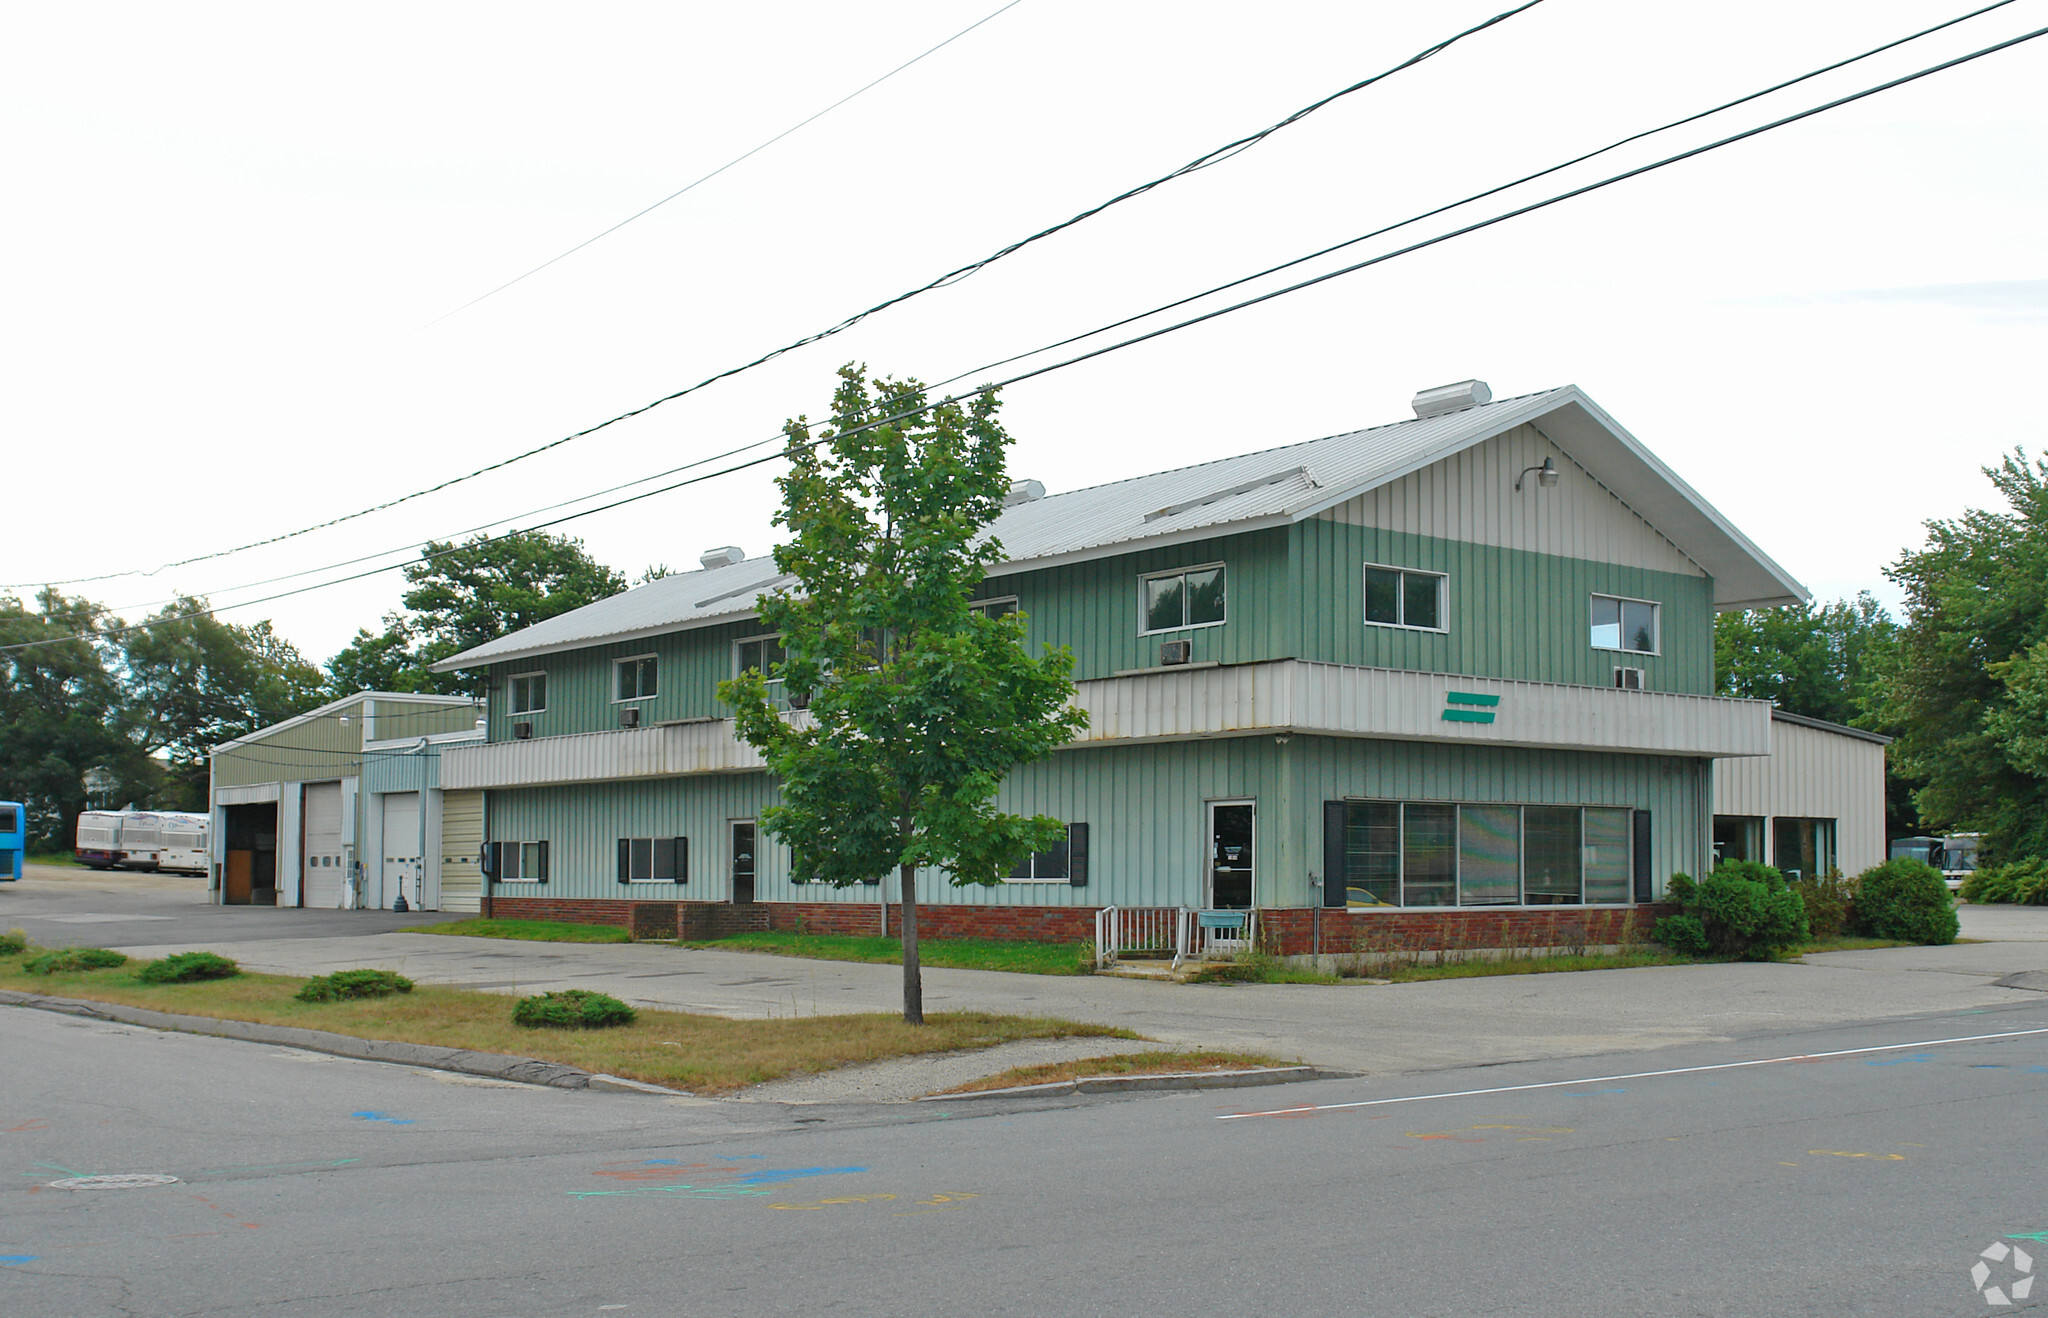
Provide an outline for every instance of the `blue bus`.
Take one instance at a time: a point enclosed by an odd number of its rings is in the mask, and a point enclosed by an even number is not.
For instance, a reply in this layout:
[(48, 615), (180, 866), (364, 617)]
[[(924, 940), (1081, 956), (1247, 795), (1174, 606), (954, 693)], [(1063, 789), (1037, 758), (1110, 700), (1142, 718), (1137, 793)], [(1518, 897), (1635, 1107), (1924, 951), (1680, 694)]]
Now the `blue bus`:
[(21, 802), (0, 802), (0, 881), (14, 881), (22, 878), (25, 848), (26, 808)]

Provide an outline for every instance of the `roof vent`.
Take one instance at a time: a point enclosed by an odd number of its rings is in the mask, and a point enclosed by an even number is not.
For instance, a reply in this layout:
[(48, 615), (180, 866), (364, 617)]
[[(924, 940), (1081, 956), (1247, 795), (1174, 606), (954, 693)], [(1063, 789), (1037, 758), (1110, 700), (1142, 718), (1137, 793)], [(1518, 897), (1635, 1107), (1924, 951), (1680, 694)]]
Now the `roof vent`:
[(1004, 501), (1005, 508), (1025, 503), (1036, 501), (1045, 497), (1046, 491), (1044, 484), (1036, 479), (1014, 480)]
[(700, 556), (700, 565), (707, 570), (730, 566), (745, 561), (746, 557), (744, 550), (736, 546), (726, 546), (706, 550)]
[(1427, 418), (1486, 404), (1493, 398), (1489, 386), (1482, 380), (1465, 380), (1457, 383), (1425, 389), (1414, 396), (1412, 405), (1417, 418)]

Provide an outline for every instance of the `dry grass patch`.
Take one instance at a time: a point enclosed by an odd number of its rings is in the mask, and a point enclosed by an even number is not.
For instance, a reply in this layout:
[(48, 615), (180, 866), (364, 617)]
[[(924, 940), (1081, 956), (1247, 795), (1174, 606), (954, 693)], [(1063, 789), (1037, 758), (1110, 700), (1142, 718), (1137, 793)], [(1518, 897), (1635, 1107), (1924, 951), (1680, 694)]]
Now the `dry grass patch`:
[(161, 1011), (322, 1030), (358, 1037), (533, 1057), (702, 1094), (724, 1093), (771, 1080), (912, 1055), (986, 1047), (1024, 1039), (1074, 1037), (1138, 1037), (1126, 1030), (1046, 1018), (939, 1012), (920, 1028), (883, 1013), (742, 1021), (643, 1008), (634, 1024), (601, 1031), (540, 1032), (512, 1024), (512, 997), (428, 986), (388, 998), (306, 1003), (295, 1000), (304, 978), (248, 974), (229, 980), (151, 986), (136, 979), (137, 965), (90, 972), (30, 975), (11, 957), (0, 965), (0, 988), (137, 1006)]
[(1038, 1084), (1047, 1084), (1103, 1076), (1125, 1076), (1238, 1071), (1298, 1064), (1260, 1054), (1209, 1050), (1193, 1051), (1141, 1052), (1017, 1067), (940, 1092), (947, 1093), (967, 1093)]

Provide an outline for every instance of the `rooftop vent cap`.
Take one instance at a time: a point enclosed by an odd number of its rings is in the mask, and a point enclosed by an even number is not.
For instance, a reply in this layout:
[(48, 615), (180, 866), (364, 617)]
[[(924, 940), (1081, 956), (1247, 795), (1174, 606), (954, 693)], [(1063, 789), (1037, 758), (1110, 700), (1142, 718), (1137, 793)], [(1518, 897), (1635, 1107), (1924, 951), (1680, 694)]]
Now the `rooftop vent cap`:
[(1005, 508), (1045, 498), (1046, 490), (1042, 482), (1034, 479), (1014, 480), (1004, 501)]
[(1417, 418), (1428, 418), (1486, 404), (1492, 400), (1490, 388), (1484, 381), (1466, 380), (1457, 383), (1425, 389), (1414, 396), (1412, 405)]
[(700, 556), (700, 563), (704, 569), (709, 570), (733, 565), (745, 561), (746, 555), (744, 550), (736, 546), (726, 546), (706, 550)]

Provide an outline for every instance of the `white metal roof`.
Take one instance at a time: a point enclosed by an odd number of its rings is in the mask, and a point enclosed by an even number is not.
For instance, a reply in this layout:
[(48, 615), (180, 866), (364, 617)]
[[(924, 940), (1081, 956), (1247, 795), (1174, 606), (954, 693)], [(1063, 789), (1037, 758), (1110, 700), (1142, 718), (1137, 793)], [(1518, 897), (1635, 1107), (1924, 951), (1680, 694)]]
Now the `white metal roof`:
[[(1036, 568), (1302, 520), (1523, 424), (1532, 424), (1700, 565), (1714, 579), (1717, 608), (1731, 609), (1801, 602), (1809, 593), (1578, 388), (1567, 386), (1421, 419), (1414, 419), (1058, 494), (1008, 507), (991, 529), (1006, 550), (1001, 572)], [(766, 556), (722, 567), (663, 578), (463, 652), (434, 665), (446, 671), (671, 632), (748, 617), (761, 590), (789, 581)]]
[(338, 698), (299, 715), (281, 721), (240, 737), (212, 746), (211, 751), (216, 753), (263, 741), (282, 731), (331, 716), (344, 709), (368, 700), (446, 706), (450, 707), (476, 704), (472, 697), (434, 694), (363, 691)]

